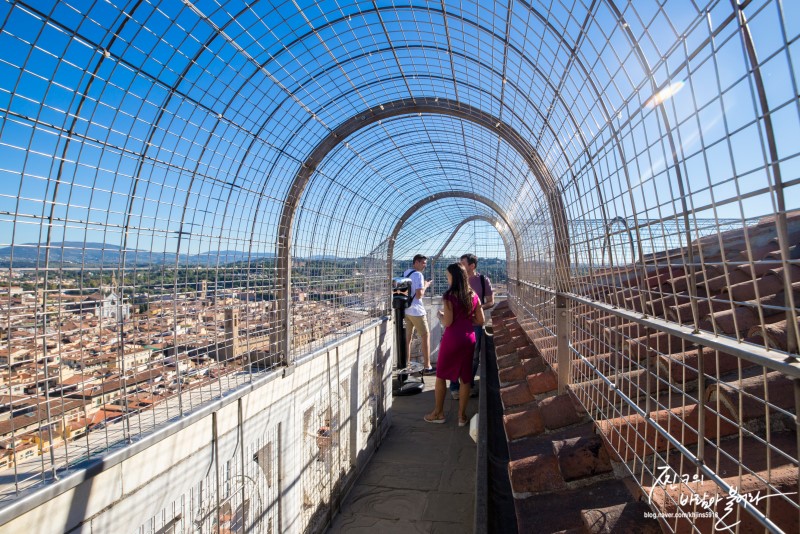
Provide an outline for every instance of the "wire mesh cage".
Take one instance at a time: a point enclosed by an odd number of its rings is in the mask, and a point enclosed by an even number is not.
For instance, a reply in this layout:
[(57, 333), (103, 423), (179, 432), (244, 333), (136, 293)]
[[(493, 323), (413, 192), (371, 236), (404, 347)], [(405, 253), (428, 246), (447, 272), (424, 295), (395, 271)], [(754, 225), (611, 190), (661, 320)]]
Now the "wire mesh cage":
[(141, 524), (137, 531), (140, 534), (162, 534), (190, 532), (251, 532), (266, 534), (279, 532), (278, 516), (279, 502), (279, 427), (272, 427), (243, 449), (238, 445), (227, 458), (216, 458), (207, 465), (207, 474), (157, 514)]
[[(0, 8), (0, 475), (1, 506), (226, 395), (283, 369), (388, 313), (388, 281), (417, 253), (427, 254), (434, 295), (445, 290), (444, 266), (471, 251), (512, 307), (546, 362), (561, 373), (631, 477), (649, 492), (663, 469), (704, 474), (706, 483), (651, 495), (655, 507), (683, 510), (678, 493), (758, 487), (772, 496), (756, 505), (738, 504), (735, 515), (773, 531), (797, 524), (797, 482), (798, 276), (800, 115), (797, 58), (800, 13), (797, 3), (777, 0), (477, 2), (257, 2), (187, 1), (98, 2), (2, 0)], [(661, 523), (669, 531), (706, 529), (684, 518)], [(231, 521), (247, 500), (231, 501)], [(795, 522), (774, 524), (786, 509)], [(194, 497), (173, 505), (183, 510)]]

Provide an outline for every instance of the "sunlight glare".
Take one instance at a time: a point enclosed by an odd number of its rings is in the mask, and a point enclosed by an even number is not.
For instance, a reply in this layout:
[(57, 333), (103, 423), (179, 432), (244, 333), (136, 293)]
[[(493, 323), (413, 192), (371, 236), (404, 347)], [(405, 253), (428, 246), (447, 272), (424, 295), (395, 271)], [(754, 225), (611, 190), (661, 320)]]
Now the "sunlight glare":
[(684, 81), (679, 81), (669, 85), (657, 93), (646, 102), (646, 107), (652, 109), (668, 100), (680, 91), (684, 87), (685, 83)]

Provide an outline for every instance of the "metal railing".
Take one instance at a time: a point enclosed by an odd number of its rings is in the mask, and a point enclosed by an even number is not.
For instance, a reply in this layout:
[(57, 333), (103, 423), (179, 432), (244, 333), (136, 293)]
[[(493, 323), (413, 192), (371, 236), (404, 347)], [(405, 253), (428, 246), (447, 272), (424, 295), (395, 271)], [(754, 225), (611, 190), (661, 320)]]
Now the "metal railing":
[[(652, 422), (685, 447), (718, 476), (767, 488), (772, 496), (758, 506), (797, 510), (773, 476), (796, 466), (796, 405), (787, 383), (800, 342), (798, 324), (800, 100), (796, 49), (800, 34), (796, 1), (774, 0), (508, 2), (483, 0), (347, 3), (249, 2), (100, 2), (0, 0), (0, 396), (1, 506), (34, 484), (51, 483), (69, 469), (123, 446), (285, 365), (386, 313), (387, 274), (418, 252), (444, 257), (455, 245), (505, 254), (509, 276), (537, 286), (513, 286), (514, 305), (545, 357), (607, 429), (609, 438), (644, 487), (661, 466), (687, 459)], [(466, 220), (482, 225), (472, 244), (447, 237)], [(736, 458), (761, 447), (760, 464)]]
[(480, 350), (478, 410), (478, 432), (476, 462), (476, 474), (474, 520), (474, 532), (489, 532), (489, 458), (488, 429), (489, 423), (487, 377), (487, 338), (489, 334), (484, 327), (484, 333), (481, 337)]
[[(54, 446), (55, 454), (51, 456), (55, 462), (47, 467), (59, 476), (51, 478), (32, 477), (26, 480), (17, 480), (16, 486), (6, 485), (7, 502), (0, 506), (0, 526), (90, 478), (100, 472), (105, 471), (164, 440), (255, 391), (284, 376), (290, 368), (279, 367), (257, 374), (243, 374), (244, 379), (237, 384), (230, 380), (228, 389), (218, 390), (216, 395), (205, 397), (203, 403), (197, 402), (188, 405), (195, 407), (192, 411), (181, 413), (176, 410), (177, 399), (171, 399), (163, 409), (151, 415), (154, 427), (130, 440), (123, 439), (124, 416), (104, 427), (107, 431), (95, 440), (88, 440), (95, 446), (90, 453), (78, 458), (74, 449), (71, 457), (66, 446), (63, 452)], [(325, 355), (328, 351), (359, 337), (364, 333), (387, 321), (387, 316), (366, 325), (360, 329), (335, 339), (298, 359), (294, 365), (300, 365)], [(336, 417), (331, 423), (329, 412), (325, 412), (321, 417), (328, 417), (328, 428), (340, 428), (339, 419), (350, 423), (348, 391), (331, 393)], [(36, 459), (30, 465), (34, 473), (40, 473), (41, 459)], [(368, 378), (374, 371), (372, 362), (364, 371)], [(365, 399), (376, 393), (369, 390), (362, 393)], [(349, 446), (336, 448), (349, 455)], [(167, 418), (169, 406), (173, 408), (172, 416)], [(374, 424), (379, 414), (375, 413), (371, 416)], [(316, 420), (320, 427), (325, 426), (323, 420)], [(342, 439), (346, 446), (348, 438), (349, 434)], [(368, 386), (374, 382), (364, 379)], [(140, 415), (148, 413), (143, 411), (135, 415)], [(27, 464), (17, 466), (20, 470)], [(345, 383), (340, 386), (347, 389)]]
[(538, 284), (517, 280), (511, 301), (523, 323), (550, 366), (561, 365), (553, 339), (560, 333), (552, 313), (541, 313), (560, 296), (569, 302), (571, 320), (566, 330), (570, 343), (568, 386), (595, 420), (599, 432), (660, 515), (659, 519), (667, 530), (705, 532), (709, 529), (739, 531), (745, 515), (770, 532), (791, 532), (800, 514), (797, 497), (799, 385), (800, 363), (795, 355), (704, 331), (572, 293), (560, 293)]

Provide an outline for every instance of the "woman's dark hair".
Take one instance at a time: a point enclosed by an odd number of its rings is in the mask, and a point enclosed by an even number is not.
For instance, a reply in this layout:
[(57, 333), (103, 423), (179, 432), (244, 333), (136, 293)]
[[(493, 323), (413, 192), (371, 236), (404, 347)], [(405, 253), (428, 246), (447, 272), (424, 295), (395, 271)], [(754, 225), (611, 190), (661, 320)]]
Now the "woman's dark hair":
[(459, 263), (453, 263), (447, 266), (447, 272), (449, 272), (452, 278), (452, 283), (444, 295), (455, 297), (456, 301), (460, 303), (463, 308), (466, 315), (470, 315), (472, 311), (472, 290), (469, 284), (466, 269)]

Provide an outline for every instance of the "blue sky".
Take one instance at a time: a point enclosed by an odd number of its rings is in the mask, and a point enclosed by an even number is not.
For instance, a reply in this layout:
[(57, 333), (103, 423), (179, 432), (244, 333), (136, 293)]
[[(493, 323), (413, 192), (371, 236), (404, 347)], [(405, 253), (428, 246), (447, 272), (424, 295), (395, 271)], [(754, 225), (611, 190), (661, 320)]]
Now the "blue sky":
[[(587, 6), (575, 1), (568, 11), (513, 1), (510, 15), (503, 3), (446, 2), (447, 32), (440, 4), (414, 7), (398, 3), (306, 3), (219, 3), (208, 0), (187, 5), (178, 1), (144, 3), (132, 12), (133, 2), (96, 3), (84, 14), (77, 3), (0, 3), (0, 245), (45, 241), (54, 198), (52, 239), (122, 244), (127, 229), (128, 247), (173, 252), (180, 242), (181, 253), (223, 249), (273, 251), (283, 203), (290, 181), (311, 149), (341, 121), (364, 109), (402, 98), (426, 96), (457, 99), (495, 115), (531, 142), (560, 185), (570, 220), (622, 217), (670, 221), (687, 208), (703, 219), (742, 219), (774, 213), (777, 203), (758, 91), (729, 2), (710, 2), (707, 17), (690, 2), (638, 2), (625, 8), (623, 26), (601, 1), (581, 34)], [(494, 133), (439, 117), (410, 117), (400, 131), (388, 123), (355, 135), (330, 155), (341, 162), (328, 164), (307, 188), (294, 229), (298, 252), (365, 255), (386, 237), (398, 215), (426, 194), (450, 188), (485, 193), (507, 208), (520, 226), (547, 207), (533, 175)], [(796, 2), (755, 2), (746, 10), (774, 131), (787, 209), (797, 209), (798, 145), (797, 54), (785, 45), (797, 37), (799, 15)], [(451, 202), (426, 215), (427, 238), (436, 249), (470, 210)], [(477, 247), (497, 248), (499, 235), (473, 231)], [(654, 93), (671, 87), (678, 89), (660, 105), (647, 105)], [(408, 138), (405, 145), (369, 144), (371, 140)], [(315, 208), (318, 198), (339, 208)]]

